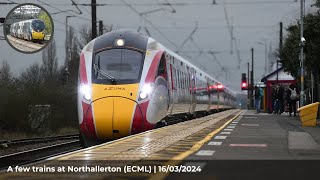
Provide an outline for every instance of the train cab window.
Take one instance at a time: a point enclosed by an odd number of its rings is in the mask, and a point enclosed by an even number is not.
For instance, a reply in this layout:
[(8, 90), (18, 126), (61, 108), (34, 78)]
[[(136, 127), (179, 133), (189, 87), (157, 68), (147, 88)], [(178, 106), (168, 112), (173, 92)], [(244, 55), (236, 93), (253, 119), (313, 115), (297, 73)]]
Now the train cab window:
[(142, 53), (136, 51), (125, 49), (112, 49), (108, 50), (99, 52), (94, 55), (94, 60), (92, 65), (93, 73), (93, 82), (101, 84), (126, 84), (137, 83), (140, 81), (141, 71), (142, 73), (143, 58)]
[(45, 27), (44, 22), (40, 20), (33, 20), (31, 24), (32, 29), (35, 31), (40, 32), (44, 31)]

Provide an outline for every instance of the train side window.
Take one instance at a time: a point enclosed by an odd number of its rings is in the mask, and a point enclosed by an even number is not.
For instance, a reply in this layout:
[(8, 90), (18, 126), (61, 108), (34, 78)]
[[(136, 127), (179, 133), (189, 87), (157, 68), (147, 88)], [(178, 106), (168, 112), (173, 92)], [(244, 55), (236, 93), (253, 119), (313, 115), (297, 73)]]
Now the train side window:
[(178, 88), (178, 73), (175, 67), (174, 69), (174, 77), (175, 81), (174, 82), (174, 86), (177, 91)]
[(157, 76), (162, 76), (160, 75), (164, 76), (165, 72), (165, 67), (166, 61), (164, 56), (162, 56), (161, 60), (160, 60), (158, 69)]
[(178, 87), (179, 92), (181, 88), (180, 83), (180, 72), (181, 71), (177, 70), (177, 75), (178, 83), (177, 81), (178, 85), (177, 83)]
[(181, 82), (182, 90), (184, 90), (184, 75), (182, 70), (181, 72)]
[(183, 91), (184, 89), (184, 74), (182, 70), (181, 72), (181, 85)]
[(188, 73), (185, 72), (185, 87), (187, 94), (188, 92), (187, 90), (189, 86), (188, 83)]
[(182, 78), (182, 74), (180, 70), (179, 73), (179, 88), (181, 92), (182, 88), (182, 80), (181, 82)]
[(187, 85), (186, 82), (186, 74), (187, 73), (183, 72), (184, 76), (184, 89), (186, 90)]
[(181, 78), (182, 76), (181, 80), (182, 90), (184, 90), (184, 74), (182, 70), (181, 72)]

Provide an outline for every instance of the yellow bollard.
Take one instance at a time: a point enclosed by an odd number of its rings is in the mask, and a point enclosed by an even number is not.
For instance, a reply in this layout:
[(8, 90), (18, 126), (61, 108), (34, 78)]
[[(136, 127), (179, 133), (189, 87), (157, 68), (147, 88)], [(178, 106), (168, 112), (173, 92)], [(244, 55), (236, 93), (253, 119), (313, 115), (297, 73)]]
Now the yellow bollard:
[(302, 124), (302, 126), (316, 126), (317, 124), (316, 118), (317, 118), (319, 102), (315, 102), (317, 103), (314, 103), (301, 107), (298, 109), (300, 120)]

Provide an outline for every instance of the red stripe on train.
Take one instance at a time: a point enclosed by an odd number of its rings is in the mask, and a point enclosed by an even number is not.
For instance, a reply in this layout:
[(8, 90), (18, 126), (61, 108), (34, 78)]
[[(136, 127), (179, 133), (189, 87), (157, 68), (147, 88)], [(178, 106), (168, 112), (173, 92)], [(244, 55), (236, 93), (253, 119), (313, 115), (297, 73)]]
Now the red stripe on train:
[(158, 67), (158, 65), (162, 56), (163, 52), (164, 51), (159, 51), (155, 56), (153, 59), (148, 72), (146, 78), (145, 83), (152, 83), (154, 82)]
[[(132, 123), (131, 130), (131, 134), (135, 134), (149, 130), (154, 128), (156, 124), (152, 124), (147, 121), (146, 114), (149, 102), (150, 101), (147, 101), (140, 104), (136, 105), (136, 107)], [(146, 83), (154, 83), (155, 80), (158, 67), (158, 65), (162, 56), (163, 52), (164, 51), (159, 51), (153, 58), (146, 77), (145, 82)]]
[(81, 132), (87, 137), (90, 137), (96, 139), (97, 137), (95, 130), (94, 122), (92, 112), (92, 106), (86, 103), (82, 102), (83, 112), (83, 120), (81, 124), (80, 125)]
[(86, 67), (84, 53), (81, 53), (80, 58), (80, 70), (79, 75), (80, 73), (80, 83), (85, 84), (87, 84), (88, 80), (87, 79)]
[(146, 115), (147, 109), (149, 103), (148, 101), (143, 103), (136, 105), (136, 107), (133, 120), (131, 131), (131, 134), (135, 134), (149, 130), (154, 128), (155, 126), (155, 124), (153, 124), (149, 123), (146, 119)]

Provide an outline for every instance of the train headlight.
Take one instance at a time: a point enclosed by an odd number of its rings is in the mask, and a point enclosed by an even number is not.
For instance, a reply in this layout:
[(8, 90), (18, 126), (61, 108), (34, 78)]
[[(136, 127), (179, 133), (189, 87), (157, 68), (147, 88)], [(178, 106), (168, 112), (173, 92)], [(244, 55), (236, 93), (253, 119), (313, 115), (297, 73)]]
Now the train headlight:
[(143, 86), (141, 91), (139, 95), (139, 100), (143, 100), (147, 98), (152, 92), (154, 87), (153, 86), (155, 85), (151, 84), (144, 84), (144, 86)]
[(118, 46), (124, 46), (125, 42), (125, 40), (123, 39), (116, 39), (115, 41), (115, 45)]
[(91, 90), (89, 85), (87, 84), (81, 84), (80, 87), (80, 92), (83, 98), (86, 100), (90, 101), (91, 99)]

